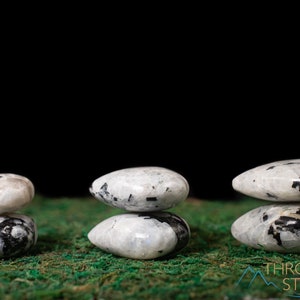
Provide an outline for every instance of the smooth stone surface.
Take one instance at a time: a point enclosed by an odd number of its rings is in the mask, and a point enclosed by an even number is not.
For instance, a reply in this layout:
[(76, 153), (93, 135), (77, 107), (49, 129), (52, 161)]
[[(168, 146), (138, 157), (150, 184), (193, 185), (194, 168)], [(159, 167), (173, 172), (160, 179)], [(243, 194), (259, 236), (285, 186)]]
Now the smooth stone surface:
[(90, 242), (104, 251), (119, 256), (135, 259), (153, 259), (170, 254), (174, 254), (181, 250), (188, 244), (190, 237), (190, 229), (186, 221), (173, 213), (165, 212), (155, 212), (153, 213), (132, 213), (117, 215), (109, 218), (101, 222), (92, 229), (88, 234)]
[(189, 191), (189, 186), (187, 180), (181, 175), (171, 170), (160, 167), (137, 167), (118, 170), (107, 174), (95, 180), (90, 188), (90, 193), (97, 199), (110, 206), (111, 206), (134, 212), (147, 212), (165, 210), (175, 206), (187, 198)]
[(38, 234), (36, 225), (32, 218), (25, 215), (17, 214), (6, 214), (4, 215), (0, 215), (0, 258), (7, 258), (17, 256), (24, 254), (33, 247), (36, 243)]
[(274, 204), (259, 207), (252, 210), (239, 217), (231, 226), (231, 232), (234, 238), (244, 244), (257, 249), (263, 249), (267, 251), (273, 251), (287, 253), (295, 253), (300, 252), (300, 204)]
[(300, 159), (296, 159), (292, 160), (286, 160), (265, 164), (249, 170), (239, 175), (232, 180), (232, 185), (235, 190), (246, 195), (256, 198), (272, 201), (283, 201), (287, 202), (292, 201), (300, 201)]
[(14, 212), (22, 208), (32, 201), (35, 192), (34, 187), (31, 181), (27, 178), (23, 176), (15, 174), (5, 173), (0, 174), (0, 213)]

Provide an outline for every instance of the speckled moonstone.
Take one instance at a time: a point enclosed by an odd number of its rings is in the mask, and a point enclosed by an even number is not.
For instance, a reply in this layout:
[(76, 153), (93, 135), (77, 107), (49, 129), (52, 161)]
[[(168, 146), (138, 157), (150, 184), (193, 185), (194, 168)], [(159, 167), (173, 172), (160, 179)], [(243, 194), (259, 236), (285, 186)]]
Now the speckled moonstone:
[(234, 238), (244, 244), (257, 249), (263, 249), (267, 251), (273, 251), (285, 253), (300, 253), (300, 204), (272, 204), (274, 205), (269, 205), (258, 207), (246, 213), (237, 219), (231, 226), (231, 232)]
[(259, 166), (242, 173), (233, 179), (232, 185), (235, 190), (239, 192), (252, 197), (276, 202), (276, 201), (280, 202), (300, 201), (300, 159), (295, 159), (293, 160), (285, 160), (274, 162)]
[(6, 214), (0, 215), (0, 258), (8, 258), (22, 255), (29, 251), (36, 243), (38, 235), (36, 225), (33, 219), (25, 215), (19, 214), (14, 214)]
[(175, 206), (187, 198), (189, 191), (189, 186), (187, 180), (181, 175), (171, 170), (160, 167), (137, 167), (118, 170), (102, 176), (94, 181), (90, 188), (90, 192), (94, 197), (107, 205), (123, 209), (127, 211), (138, 212), (147, 212), (165, 210)]
[(104, 251), (119, 256), (135, 259), (153, 259), (167, 255), (174, 254), (181, 250), (188, 244), (190, 237), (190, 229), (186, 221), (173, 213), (167, 212), (156, 212), (152, 213), (130, 213), (113, 216), (101, 222), (92, 229), (88, 234), (90, 242)]
[(22, 208), (32, 201), (34, 194), (34, 187), (31, 181), (27, 178), (23, 176), (15, 174), (6, 173), (2, 173), (0, 176), (0, 214), (4, 213), (13, 212), (18, 210)]

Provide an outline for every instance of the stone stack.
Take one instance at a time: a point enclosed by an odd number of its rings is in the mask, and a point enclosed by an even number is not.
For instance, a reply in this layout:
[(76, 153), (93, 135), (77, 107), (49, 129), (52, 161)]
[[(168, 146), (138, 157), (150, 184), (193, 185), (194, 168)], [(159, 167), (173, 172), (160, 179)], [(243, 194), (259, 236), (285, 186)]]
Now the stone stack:
[(125, 210), (127, 213), (116, 215), (104, 220), (94, 227), (88, 234), (88, 238), (90, 242), (104, 251), (119, 256), (135, 259), (152, 259), (176, 253), (182, 249), (187, 245), (190, 238), (190, 230), (189, 226), (185, 220), (171, 212), (165, 211), (179, 204), (187, 198), (189, 191), (189, 186), (187, 180), (179, 174), (171, 170), (160, 167), (138, 167), (118, 170), (102, 176), (94, 181), (90, 188), (90, 192), (94, 197), (107, 205)]
[(38, 234), (36, 225), (33, 219), (25, 215), (17, 213), (16, 212), (30, 203), (34, 196), (34, 187), (31, 181), (26, 177), (14, 174), (5, 173), (0, 175), (0, 258), (8, 258), (23, 255), (36, 244)]
[(239, 175), (233, 179), (232, 185), (235, 190), (241, 193), (251, 197), (273, 202), (273, 204), (258, 207), (246, 213), (240, 217), (232, 224), (231, 231), (233, 237), (242, 243), (254, 248), (285, 253), (300, 253), (300, 159), (284, 160), (265, 164), (249, 170)]

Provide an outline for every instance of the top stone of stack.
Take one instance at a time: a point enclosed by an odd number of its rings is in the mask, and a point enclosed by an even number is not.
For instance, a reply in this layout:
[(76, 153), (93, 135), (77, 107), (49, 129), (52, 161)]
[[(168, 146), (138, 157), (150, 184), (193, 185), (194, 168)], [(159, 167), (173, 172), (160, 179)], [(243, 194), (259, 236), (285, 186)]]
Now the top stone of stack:
[(276, 202), (300, 202), (300, 159), (294, 159), (292, 160), (283, 160), (262, 165), (249, 170), (242, 173), (233, 179), (232, 184), (233, 188), (237, 191), (251, 197)]
[(97, 199), (110, 206), (134, 212), (144, 212), (159, 211), (172, 208), (187, 198), (189, 191), (189, 185), (186, 179), (181, 175), (171, 170), (161, 167), (139, 167), (122, 169), (107, 174), (100, 177), (93, 182), (90, 188), (90, 193)]
[(23, 176), (15, 174), (9, 173), (0, 173), (0, 214), (11, 212), (14, 212), (21, 209), (32, 201), (35, 192), (33, 184), (29, 179)]

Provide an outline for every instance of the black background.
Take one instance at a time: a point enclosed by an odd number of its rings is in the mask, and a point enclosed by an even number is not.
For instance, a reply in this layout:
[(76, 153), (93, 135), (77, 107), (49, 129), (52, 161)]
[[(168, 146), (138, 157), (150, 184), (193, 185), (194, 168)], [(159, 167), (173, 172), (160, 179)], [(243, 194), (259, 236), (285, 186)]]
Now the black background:
[[(196, 101), (192, 104), (180, 97), (173, 102), (156, 101), (152, 99), (129, 103), (125, 98), (123, 103), (117, 104), (113, 99), (109, 104), (105, 98), (88, 104), (84, 99), (77, 98), (78, 104), (61, 106), (53, 101), (48, 107), (27, 115), (28, 109), (21, 118), (11, 115), (11, 121), (3, 124), (1, 152), (1, 173), (16, 173), (26, 176), (32, 180), (38, 193), (53, 197), (76, 197), (89, 195), (88, 189), (94, 179), (109, 172), (123, 168), (139, 166), (160, 166), (172, 169), (182, 174), (189, 182), (192, 196), (209, 199), (232, 199), (239, 196), (233, 190), (231, 184), (232, 179), (241, 172), (258, 165), (278, 160), (299, 158), (299, 149), (298, 144), (299, 136), (298, 119), (287, 118), (286, 114), (292, 116), (292, 112), (280, 110), (276, 116), (267, 109), (262, 111), (252, 103), (245, 101), (239, 106), (233, 103), (230, 107), (226, 100), (222, 105)], [(252, 109), (240, 109), (252, 105)]]
[[(22, 52), (8, 49), (10, 56), (2, 83), (0, 172), (21, 174), (32, 179), (38, 193), (53, 197), (89, 195), (88, 189), (94, 179), (109, 172), (123, 168), (139, 166), (162, 166), (181, 173), (190, 182), (191, 196), (210, 199), (231, 199), (237, 196), (231, 185), (232, 179), (243, 171), (272, 161), (299, 158), (299, 83), (295, 73), (294, 47), (286, 42), (282, 48), (272, 42), (271, 31), (267, 34), (246, 26), (239, 31), (239, 26), (228, 21), (212, 26), (214, 21), (205, 27), (193, 26), (182, 29), (182, 24), (165, 32), (158, 31), (151, 36), (152, 27), (141, 34), (134, 33), (138, 26), (132, 23), (132, 31), (123, 31), (120, 27), (104, 36), (105, 31), (76, 30), (73, 26), (67, 33), (61, 29), (45, 28), (38, 40), (39, 47), (22, 47)], [(273, 37), (277, 42), (279, 32), (275, 30)]]

